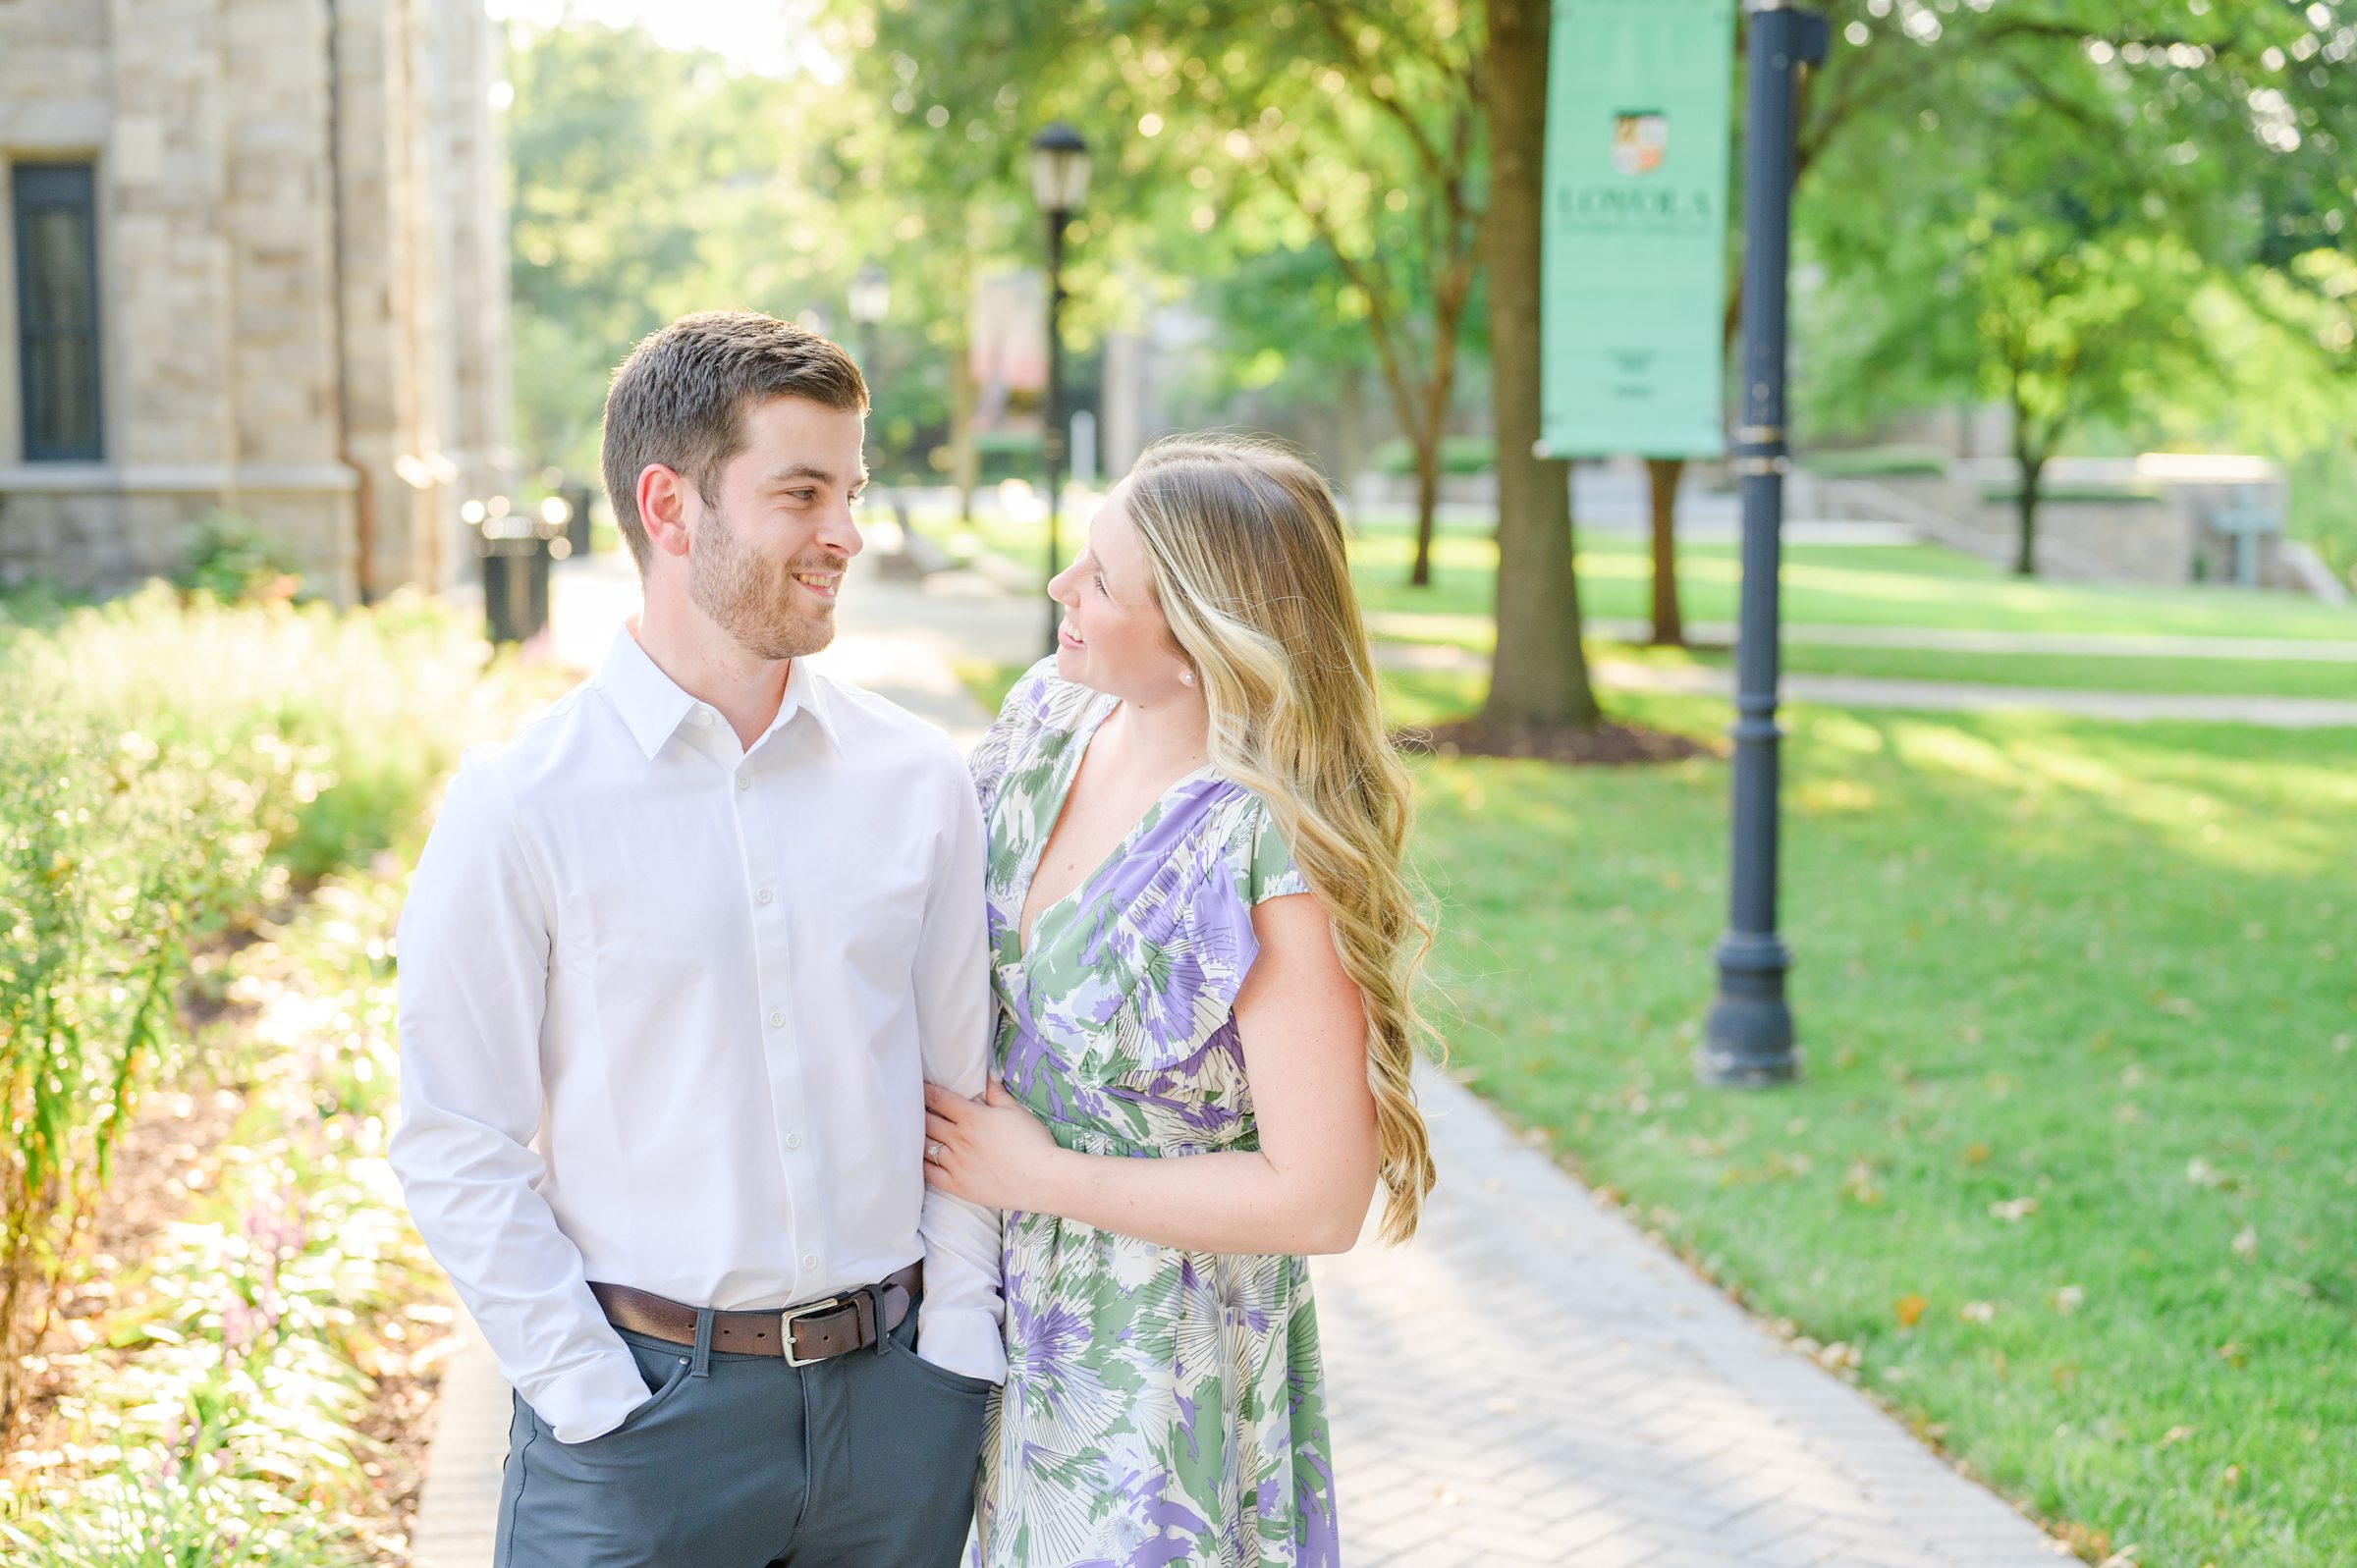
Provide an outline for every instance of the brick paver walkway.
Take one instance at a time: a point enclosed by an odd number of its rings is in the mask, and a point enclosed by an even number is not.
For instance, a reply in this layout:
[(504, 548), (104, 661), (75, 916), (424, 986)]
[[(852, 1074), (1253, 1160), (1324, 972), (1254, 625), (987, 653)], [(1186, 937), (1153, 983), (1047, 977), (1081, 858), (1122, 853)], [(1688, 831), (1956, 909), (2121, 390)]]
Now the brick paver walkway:
[(1365, 1241), (1351, 1254), (1312, 1265), (1329, 1366), (1346, 1562), (1356, 1568), (1530, 1563), (1595, 1568), (2054, 1568), (2058, 1548), (2001, 1500), (1950, 1469), (1858, 1391), (1776, 1340), (1740, 1310), (1511, 1133), (1464, 1088), (1435, 1078), (1423, 1093), (1442, 1177), (1420, 1239), (1399, 1250)]
[[(1424, 1089), (1443, 1179), (1419, 1239), (1396, 1250), (1365, 1239), (1352, 1254), (1312, 1264), (1329, 1370), (1345, 1561), (1352, 1568), (1554, 1564), (1591, 1568), (2054, 1568), (2059, 1549), (2000, 1499), (1950, 1469), (1859, 1392), (1784, 1346), (1507, 1129), (1465, 1089), (1434, 1075)], [(947, 676), (935, 640), (944, 622), (960, 622), (974, 656), (1011, 661), (1033, 644), (1033, 606), (947, 608), (915, 588), (867, 577), (847, 596), (847, 634), (829, 661), (970, 736), (982, 718)], [(507, 1393), (478, 1344), (453, 1360), (446, 1377), (415, 1555), (419, 1568), (486, 1568), (508, 1412)], [(609, 574), (577, 578), (576, 611), (606, 615), (630, 584)], [(560, 645), (602, 647), (602, 638), (560, 623)]]

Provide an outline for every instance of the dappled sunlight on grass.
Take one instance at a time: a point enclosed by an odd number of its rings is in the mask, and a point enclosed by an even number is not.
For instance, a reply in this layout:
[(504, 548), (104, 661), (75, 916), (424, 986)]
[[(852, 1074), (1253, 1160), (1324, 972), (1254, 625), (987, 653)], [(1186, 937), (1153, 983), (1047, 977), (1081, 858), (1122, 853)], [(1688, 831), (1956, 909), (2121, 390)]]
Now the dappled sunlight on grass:
[(1921, 775), (1945, 774), (1953, 779), (1965, 779), (2006, 789), (2022, 788), (2028, 778), (2001, 748), (1977, 735), (1936, 720), (1904, 718), (1894, 726), (1893, 736), (1898, 759), (1908, 768)]
[[(1629, 1200), (1640, 1217), (1765, 1311), (1859, 1350), (1862, 1380), (1917, 1418), (1944, 1424), (1949, 1448), (2049, 1514), (2112, 1521), (2166, 1561), (2336, 1563), (2357, 1536), (2346, 1506), (2316, 1507), (2357, 1464), (2357, 1443), (2328, 1378), (2357, 1313), (2357, 1162), (2345, 1133), (2357, 1113), (2357, 987), (2349, 981), (2357, 892), (2357, 732), (2100, 724), (2042, 715), (1884, 715), (1800, 705), (1787, 711), (1784, 920), (1807, 1074), (1791, 1091), (1732, 1097), (1696, 1088), (1686, 1065), (1712, 983), (1709, 949), (1725, 921), (1727, 764), (1702, 758), (1666, 769), (1574, 771), (1454, 758), (1421, 762), (1422, 857), (1445, 928), (1437, 968), (1458, 1062), (1480, 1089)], [(1702, 733), (1724, 722), (1724, 704), (1629, 697), (1616, 716)], [(1419, 676), (1418, 699), (1437, 708), (1450, 693)]]
[(1382, 640), (1453, 645), (1479, 652), (1490, 652), (1495, 642), (1495, 619), (1488, 614), (1460, 613), (1420, 613), (1398, 611), (1367, 611), (1366, 619), (1369, 636)]

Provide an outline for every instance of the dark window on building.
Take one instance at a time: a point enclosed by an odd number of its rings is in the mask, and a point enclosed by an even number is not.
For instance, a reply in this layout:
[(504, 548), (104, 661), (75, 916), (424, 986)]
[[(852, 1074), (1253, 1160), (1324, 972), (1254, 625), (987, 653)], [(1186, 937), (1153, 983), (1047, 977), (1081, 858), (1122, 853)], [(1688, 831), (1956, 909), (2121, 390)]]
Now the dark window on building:
[(101, 457), (97, 279), (93, 167), (88, 164), (27, 164), (15, 165), (12, 173), (25, 459), (28, 460), (91, 460)]

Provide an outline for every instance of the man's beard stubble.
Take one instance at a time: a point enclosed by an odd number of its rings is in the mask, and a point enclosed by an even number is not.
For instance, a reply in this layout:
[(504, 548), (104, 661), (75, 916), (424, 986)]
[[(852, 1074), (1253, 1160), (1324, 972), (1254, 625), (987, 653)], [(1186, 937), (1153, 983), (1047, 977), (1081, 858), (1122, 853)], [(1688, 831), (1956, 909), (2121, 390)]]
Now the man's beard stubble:
[(840, 571), (844, 564), (829, 557), (773, 568), (743, 544), (717, 509), (708, 510), (690, 555), (690, 600), (753, 657), (780, 662), (816, 653), (829, 646), (836, 632), (832, 605), (816, 615), (797, 610), (792, 570)]

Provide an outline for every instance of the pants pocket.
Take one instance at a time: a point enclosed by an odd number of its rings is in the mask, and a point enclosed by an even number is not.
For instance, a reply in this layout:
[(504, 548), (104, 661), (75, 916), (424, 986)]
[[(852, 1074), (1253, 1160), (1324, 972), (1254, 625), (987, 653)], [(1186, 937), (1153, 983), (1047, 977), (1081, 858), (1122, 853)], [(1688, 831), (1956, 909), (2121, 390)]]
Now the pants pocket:
[(984, 1398), (998, 1385), (992, 1381), (967, 1376), (926, 1360), (915, 1349), (917, 1313), (913, 1308), (901, 1325), (889, 1334), (894, 1347), (885, 1353), (887, 1361), (901, 1363), (903, 1371), (978, 1401)]
[(609, 1437), (631, 1432), (644, 1425), (650, 1417), (673, 1400), (689, 1379), (692, 1358), (681, 1348), (669, 1345), (651, 1346), (628, 1340), (641, 1376), (649, 1390), (649, 1397), (627, 1416), (622, 1424), (604, 1436)]

